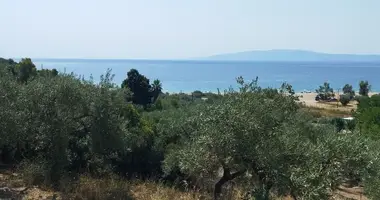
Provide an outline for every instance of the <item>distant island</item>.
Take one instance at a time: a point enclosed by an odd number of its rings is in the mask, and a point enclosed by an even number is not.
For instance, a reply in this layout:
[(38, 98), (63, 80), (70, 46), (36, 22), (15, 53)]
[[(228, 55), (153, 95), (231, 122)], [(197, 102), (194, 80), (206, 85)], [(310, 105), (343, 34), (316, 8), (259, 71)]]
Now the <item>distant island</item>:
[(201, 58), (202, 60), (219, 61), (278, 61), (299, 62), (303, 61), (304, 62), (380, 62), (380, 55), (374, 55), (352, 54), (332, 54), (301, 50), (285, 50), (277, 50), (255, 51), (251, 51), (232, 53), (215, 55), (203, 58)]

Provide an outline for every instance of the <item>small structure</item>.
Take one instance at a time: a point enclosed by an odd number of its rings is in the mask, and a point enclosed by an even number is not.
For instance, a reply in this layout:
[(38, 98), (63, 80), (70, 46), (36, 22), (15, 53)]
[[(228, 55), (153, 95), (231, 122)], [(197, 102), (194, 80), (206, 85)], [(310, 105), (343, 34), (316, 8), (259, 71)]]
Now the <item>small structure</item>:
[(355, 119), (352, 117), (346, 117), (341, 119), (345, 120), (349, 120), (350, 121)]

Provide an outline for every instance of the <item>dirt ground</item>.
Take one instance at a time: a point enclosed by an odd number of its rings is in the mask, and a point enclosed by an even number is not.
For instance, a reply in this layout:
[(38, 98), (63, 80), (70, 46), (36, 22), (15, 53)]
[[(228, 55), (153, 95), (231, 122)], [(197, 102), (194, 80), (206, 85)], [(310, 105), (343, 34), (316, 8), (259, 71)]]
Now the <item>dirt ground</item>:
[(355, 187), (349, 188), (342, 186), (336, 192), (336, 199), (340, 199), (339, 198), (343, 200), (343, 199), (356, 200), (368, 200), (368, 198), (364, 196), (363, 192), (363, 188), (361, 187)]

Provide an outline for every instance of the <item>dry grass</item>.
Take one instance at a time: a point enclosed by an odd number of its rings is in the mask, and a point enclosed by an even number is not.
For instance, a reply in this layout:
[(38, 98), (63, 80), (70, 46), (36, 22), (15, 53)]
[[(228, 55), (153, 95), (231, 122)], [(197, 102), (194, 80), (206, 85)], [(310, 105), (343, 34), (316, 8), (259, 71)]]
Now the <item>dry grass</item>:
[(339, 102), (327, 102), (319, 101), (321, 102), (315, 101), (315, 99), (316, 93), (309, 93), (305, 94), (299, 94), (300, 98), (299, 102), (303, 105), (304, 109), (308, 109), (312, 114), (318, 117), (324, 116), (333, 117), (344, 117), (351, 116), (352, 110), (356, 110), (357, 108), (357, 102), (355, 101), (351, 101), (348, 105), (344, 106)]
[(148, 182), (131, 182), (123, 180), (111, 179), (95, 179), (87, 177), (81, 177), (79, 182), (76, 186), (70, 198), (71, 199), (76, 199), (80, 200), (84, 199), (101, 200), (113, 199), (138, 200), (202, 200), (202, 199), (206, 200), (210, 199), (209, 196), (196, 191), (186, 192), (180, 191), (174, 188), (165, 186), (159, 183), (147, 181)]
[(149, 200), (193, 200), (210, 199), (208, 195), (200, 194), (202, 193), (194, 191), (192, 192), (185, 192), (179, 191), (173, 188), (163, 186), (160, 184), (155, 183), (151, 182), (147, 182), (143, 183), (140, 183), (132, 184), (131, 188), (131, 192), (132, 196), (136, 199)]
[(315, 107), (319, 107), (327, 109), (333, 109), (337, 110), (350, 112), (357, 109), (357, 102), (355, 101), (351, 101), (345, 106), (344, 106), (339, 102), (327, 102), (322, 101), (315, 103)]
[[(90, 199), (94, 200), (109, 199), (143, 200), (210, 200), (212, 199), (210, 194), (206, 194), (198, 191), (182, 191), (175, 188), (166, 186), (160, 183), (149, 181), (141, 182), (143, 181), (129, 181), (113, 179), (95, 179), (87, 177), (81, 177), (79, 182), (70, 198), (79, 200)], [(231, 191), (225, 194), (225, 200), (230, 199), (243, 199), (243, 192), (233, 188)]]
[(310, 113), (315, 117), (319, 118), (320, 117), (348, 117), (352, 115), (352, 114), (351, 110), (337, 109), (336, 109), (332, 107), (328, 108), (324, 107), (304, 106), (303, 105), (302, 109)]
[[(65, 199), (84, 200), (112, 200), (116, 199), (123, 200), (210, 200), (212, 199), (210, 194), (205, 194), (198, 191), (181, 191), (172, 187), (168, 187), (160, 183), (149, 181), (127, 181), (113, 178), (101, 179), (96, 179), (86, 176), (82, 176), (76, 184), (68, 184), (66, 189), (71, 192), (64, 192), (60, 193), (52, 190), (43, 189), (36, 187), (28, 188), (23, 199), (35, 200), (46, 199), (52, 200), (53, 196), (57, 195), (57, 200)], [(367, 199), (363, 194), (362, 188), (346, 188), (342, 186), (330, 200), (345, 200), (349, 199), (354, 200), (365, 200)], [(244, 192), (236, 188), (230, 188), (229, 192), (225, 193), (224, 200), (240, 200), (244, 199)], [(11, 178), (9, 174), (0, 174), (1, 180), (8, 182), (13, 179), (17, 179), (17, 177)], [(292, 200), (292, 197), (280, 197), (275, 200)]]
[[(90, 199), (94, 200), (120, 199), (131, 200), (129, 185), (127, 182), (114, 179), (111, 178), (107, 179), (94, 179), (84, 176), (80, 178), (78, 183), (74, 185), (73, 191), (66, 198), (81, 200)], [(67, 191), (68, 191), (72, 188), (68, 188)], [(72, 186), (67, 186), (70, 187)]]

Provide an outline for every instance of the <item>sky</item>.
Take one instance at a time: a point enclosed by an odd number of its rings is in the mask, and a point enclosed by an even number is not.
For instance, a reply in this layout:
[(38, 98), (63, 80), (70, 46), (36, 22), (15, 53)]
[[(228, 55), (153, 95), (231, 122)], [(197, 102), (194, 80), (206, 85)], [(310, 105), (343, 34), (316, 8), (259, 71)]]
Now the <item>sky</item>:
[(380, 54), (380, 28), (379, 24), (380, 14), (380, 0), (374, 0), (106, 0), (0, 0), (0, 57), (63, 58), (115, 58), (138, 59), (181, 59), (201, 57), (224, 53), (258, 50), (281, 49), (298, 49), (332, 53)]

